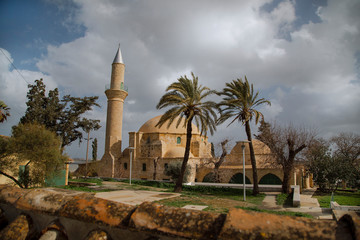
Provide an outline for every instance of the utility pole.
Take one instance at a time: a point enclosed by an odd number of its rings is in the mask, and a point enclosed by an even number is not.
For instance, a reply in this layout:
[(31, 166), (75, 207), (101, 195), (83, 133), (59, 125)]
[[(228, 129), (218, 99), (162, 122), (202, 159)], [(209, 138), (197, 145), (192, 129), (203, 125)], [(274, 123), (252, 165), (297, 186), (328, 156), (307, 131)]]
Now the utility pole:
[(89, 143), (90, 139), (93, 139), (91, 138), (90, 137), (90, 130), (86, 133), (88, 133), (88, 136), (86, 140), (87, 140), (87, 144), (86, 157), (86, 165), (85, 178), (87, 178), (88, 170), (88, 157)]
[(250, 141), (245, 140), (243, 141), (238, 141), (243, 144), (240, 146), (242, 147), (243, 157), (243, 201), (246, 201), (246, 184), (245, 167), (245, 143), (250, 143)]

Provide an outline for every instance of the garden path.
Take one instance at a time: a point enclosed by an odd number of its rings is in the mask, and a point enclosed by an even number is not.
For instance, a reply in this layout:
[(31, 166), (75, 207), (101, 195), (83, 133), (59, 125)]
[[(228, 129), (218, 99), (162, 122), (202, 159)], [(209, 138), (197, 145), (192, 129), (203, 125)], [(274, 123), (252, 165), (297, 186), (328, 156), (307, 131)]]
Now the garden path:
[(265, 192), (266, 196), (263, 201), (262, 204), (261, 208), (264, 209), (279, 211), (286, 211), (306, 213), (311, 215), (316, 218), (321, 219), (333, 219), (331, 209), (327, 208), (321, 208), (316, 198), (312, 198), (312, 196), (316, 190), (317, 189), (304, 189), (300, 195), (301, 203), (300, 202), (300, 207), (291, 207), (285, 206), (287, 207), (280, 206), (276, 204), (276, 195), (280, 193), (272, 192)]

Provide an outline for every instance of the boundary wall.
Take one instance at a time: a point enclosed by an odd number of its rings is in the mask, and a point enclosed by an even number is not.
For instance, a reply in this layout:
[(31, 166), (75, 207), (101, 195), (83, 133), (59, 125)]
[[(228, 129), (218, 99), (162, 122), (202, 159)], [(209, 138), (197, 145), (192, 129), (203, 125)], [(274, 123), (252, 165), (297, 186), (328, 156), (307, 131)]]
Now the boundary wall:
[(360, 239), (360, 220), (357, 216), (344, 215), (338, 222), (330, 220), (317, 220), (299, 217), (284, 216), (247, 211), (240, 209), (232, 209), (226, 214), (214, 213), (164, 206), (154, 203), (145, 202), (137, 206), (133, 206), (94, 197), (94, 194), (53, 188), (31, 189), (21, 189), (0, 184), (0, 239), (134, 239), (138, 240), (145, 239), (276, 239)]

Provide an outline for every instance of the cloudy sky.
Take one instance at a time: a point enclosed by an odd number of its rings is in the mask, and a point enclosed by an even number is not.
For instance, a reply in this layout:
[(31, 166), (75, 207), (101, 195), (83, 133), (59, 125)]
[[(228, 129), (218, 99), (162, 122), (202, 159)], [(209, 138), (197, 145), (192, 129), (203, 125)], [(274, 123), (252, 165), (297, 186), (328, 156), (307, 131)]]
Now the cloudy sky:
[[(0, 99), (6, 102), (11, 109), (11, 116), (6, 123), (0, 124), (0, 134), (11, 135), (11, 126), (16, 125), (26, 109), (27, 84), (32, 84), (35, 79), (43, 78), (48, 89), (59, 88), (61, 95), (70, 94), (74, 96), (99, 96), (101, 108), (97, 108), (86, 116), (101, 120), (102, 128), (91, 136), (99, 139), (98, 155), (102, 157), (105, 132), (106, 108), (105, 85), (110, 83), (111, 64), (120, 42), (123, 58), (126, 66), (125, 81), (130, 93), (124, 105), (123, 147), (128, 146), (128, 132), (138, 130), (145, 121), (162, 113), (155, 107), (167, 86), (181, 76), (194, 72), (202, 84), (216, 90), (221, 90), (227, 82), (246, 76), (263, 97), (271, 101), (273, 106), (260, 108), (267, 120), (285, 124), (289, 123), (316, 128), (320, 136), (329, 137), (340, 132), (360, 132), (360, 0), (306, 0), (198, 1), (170, 1), (166, 0), (128, 1), (107, 0), (99, 1), (73, 0), (1, 0), (0, 5)], [(225, 123), (209, 140), (215, 142), (230, 136), (233, 142), (246, 138), (242, 125), (234, 124), (228, 127)], [(85, 157), (85, 145), (76, 143), (66, 149), (71, 157)]]

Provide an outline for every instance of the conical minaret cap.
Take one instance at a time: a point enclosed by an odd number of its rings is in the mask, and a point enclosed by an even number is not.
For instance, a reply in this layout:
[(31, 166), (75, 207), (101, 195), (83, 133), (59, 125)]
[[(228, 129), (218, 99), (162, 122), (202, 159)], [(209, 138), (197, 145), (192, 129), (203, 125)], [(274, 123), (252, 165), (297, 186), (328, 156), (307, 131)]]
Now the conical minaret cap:
[(119, 47), (118, 49), (115, 57), (113, 63), (119, 63), (124, 64), (122, 57), (120, 46), (120, 45), (119, 43)]

